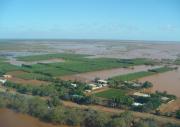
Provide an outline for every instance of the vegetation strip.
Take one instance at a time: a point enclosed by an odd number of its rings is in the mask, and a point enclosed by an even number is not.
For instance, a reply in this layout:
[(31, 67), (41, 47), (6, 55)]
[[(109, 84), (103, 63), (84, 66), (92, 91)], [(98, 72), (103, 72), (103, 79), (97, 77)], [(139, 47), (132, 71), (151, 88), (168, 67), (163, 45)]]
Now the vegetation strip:
[(144, 77), (152, 75), (159, 73), (161, 73), (173, 70), (176, 68), (164, 67), (160, 67), (162, 68), (158, 68), (146, 71), (137, 72), (124, 75), (117, 76), (110, 78), (109, 82), (110, 80), (110, 82), (115, 81), (129, 81), (138, 79)]

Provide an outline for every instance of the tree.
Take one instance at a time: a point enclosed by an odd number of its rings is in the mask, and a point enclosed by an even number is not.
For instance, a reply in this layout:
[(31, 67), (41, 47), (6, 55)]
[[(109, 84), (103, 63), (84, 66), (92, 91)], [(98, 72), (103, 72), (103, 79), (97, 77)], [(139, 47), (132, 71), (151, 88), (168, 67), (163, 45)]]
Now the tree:
[(149, 119), (145, 119), (147, 120), (141, 120), (135, 124), (135, 127), (158, 127), (157, 123), (153, 120)]
[(148, 88), (153, 87), (153, 84), (150, 82), (147, 81), (143, 83), (142, 87), (144, 88)]
[(176, 111), (176, 117), (180, 119), (180, 109)]
[(72, 109), (68, 109), (70, 110), (67, 110), (65, 117), (66, 123), (67, 125), (74, 126), (79, 126), (82, 121), (82, 116), (80, 111)]
[(105, 114), (94, 111), (89, 111), (86, 115), (84, 120), (83, 127), (105, 127), (105, 126), (107, 123), (108, 122), (108, 118)]
[(45, 101), (37, 97), (34, 97), (28, 100), (29, 112), (27, 112), (33, 116), (40, 117), (38, 118), (43, 118), (47, 115), (48, 111), (48, 106), (45, 102)]
[(50, 100), (48, 100), (48, 103), (50, 107), (55, 106), (57, 106), (61, 104), (61, 102), (58, 96), (52, 96)]
[(97, 83), (99, 79), (100, 81), (100, 78), (99, 77), (95, 77), (94, 82)]
[(50, 121), (52, 121), (54, 123), (65, 124), (65, 111), (64, 107), (60, 106), (56, 107), (51, 110), (49, 116), (48, 114)]
[(115, 119), (111, 120), (108, 126), (109, 127), (128, 127), (126, 124), (125, 119), (121, 118), (113, 118)]

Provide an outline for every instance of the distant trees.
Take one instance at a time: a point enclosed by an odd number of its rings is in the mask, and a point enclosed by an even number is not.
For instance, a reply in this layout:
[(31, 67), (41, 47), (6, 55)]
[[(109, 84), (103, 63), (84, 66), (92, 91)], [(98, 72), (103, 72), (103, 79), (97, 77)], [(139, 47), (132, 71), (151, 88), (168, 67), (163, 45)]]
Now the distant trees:
[(150, 82), (147, 81), (143, 83), (142, 86), (144, 88), (149, 88), (153, 87), (153, 84)]

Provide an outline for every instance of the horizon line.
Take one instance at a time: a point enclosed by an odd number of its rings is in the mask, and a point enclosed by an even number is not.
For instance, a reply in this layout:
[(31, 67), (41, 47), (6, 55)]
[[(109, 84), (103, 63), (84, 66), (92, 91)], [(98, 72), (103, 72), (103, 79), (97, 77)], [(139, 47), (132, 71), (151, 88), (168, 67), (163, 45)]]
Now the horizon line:
[(175, 40), (177, 41), (173, 40), (150, 40), (136, 39), (104, 39), (96, 38), (98, 39), (94, 38), (0, 38), (0, 40), (69, 40), (69, 41), (73, 40), (71, 41), (76, 40), (80, 40), (78, 41), (84, 40), (88, 40), (103, 41), (126, 41), (135, 42), (133, 41), (146, 42), (150, 41), (153, 42), (179, 42), (180, 44), (180, 40)]

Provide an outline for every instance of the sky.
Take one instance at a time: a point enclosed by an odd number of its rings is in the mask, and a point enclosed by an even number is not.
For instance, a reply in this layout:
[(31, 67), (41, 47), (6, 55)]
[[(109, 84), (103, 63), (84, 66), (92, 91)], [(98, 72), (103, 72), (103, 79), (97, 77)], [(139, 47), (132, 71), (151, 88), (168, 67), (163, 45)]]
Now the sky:
[(43, 39), (102, 39), (135, 40), (151, 40), (174, 41), (180, 41), (180, 0), (0, 0), (0, 38), (7, 38), (9, 39), (14, 38)]

